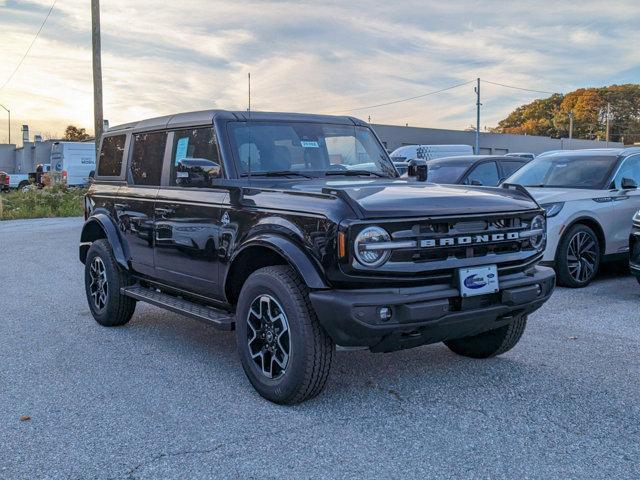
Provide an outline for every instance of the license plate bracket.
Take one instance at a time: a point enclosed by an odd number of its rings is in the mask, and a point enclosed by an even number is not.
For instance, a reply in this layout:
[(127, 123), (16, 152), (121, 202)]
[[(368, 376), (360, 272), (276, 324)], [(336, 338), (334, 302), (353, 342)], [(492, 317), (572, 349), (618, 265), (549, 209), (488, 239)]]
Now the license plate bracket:
[(499, 284), (496, 264), (476, 267), (466, 268), (462, 268), (458, 270), (458, 279), (460, 294), (463, 298), (494, 293), (499, 292)]

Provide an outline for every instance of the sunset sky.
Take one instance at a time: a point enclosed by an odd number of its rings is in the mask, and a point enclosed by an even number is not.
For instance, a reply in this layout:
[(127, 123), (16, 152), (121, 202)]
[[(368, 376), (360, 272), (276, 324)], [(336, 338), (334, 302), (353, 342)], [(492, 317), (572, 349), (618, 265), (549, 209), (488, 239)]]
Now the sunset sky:
[[(104, 111), (112, 125), (157, 115), (210, 108), (245, 109), (247, 104), (247, 71), (252, 73), (252, 109), (347, 114), (354, 108), (411, 97), (479, 78), (534, 90), (566, 92), (581, 87), (640, 81), (640, 4), (636, 1), (533, 1), (529, 2), (469, 1), (318, 1), (272, 2), (183, 0), (178, 2), (102, 0)], [(89, 0), (59, 0), (31, 52), (10, 82), (0, 92), (0, 103), (13, 110), (12, 136), (18, 140), (21, 123), (29, 123), (33, 132), (55, 137), (70, 123), (92, 130), (91, 28)], [(443, 93), (385, 107), (352, 111), (358, 117), (380, 123), (462, 129), (476, 122), (473, 83)], [(0, 86), (7, 80), (32, 41), (52, 2), (48, 0), (18, 1), (0, 0)], [(491, 127), (518, 105), (544, 95), (483, 84), (483, 126)], [(0, 109), (0, 142), (7, 141), (6, 113)]]

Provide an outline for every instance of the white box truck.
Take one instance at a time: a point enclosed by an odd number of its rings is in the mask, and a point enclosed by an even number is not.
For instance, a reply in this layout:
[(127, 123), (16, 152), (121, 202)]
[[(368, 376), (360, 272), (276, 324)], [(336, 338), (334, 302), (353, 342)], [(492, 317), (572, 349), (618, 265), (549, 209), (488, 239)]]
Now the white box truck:
[(96, 165), (95, 150), (95, 146), (94, 142), (67, 142), (61, 141), (53, 143), (51, 153), (51, 171), (60, 173), (68, 186), (77, 187), (81, 187), (87, 185), (89, 179), (95, 171)]
[(398, 148), (389, 155), (394, 162), (407, 162), (413, 159), (418, 159), (431, 160), (439, 158), (454, 156), (464, 156), (473, 155), (473, 148), (468, 145), (407, 145)]

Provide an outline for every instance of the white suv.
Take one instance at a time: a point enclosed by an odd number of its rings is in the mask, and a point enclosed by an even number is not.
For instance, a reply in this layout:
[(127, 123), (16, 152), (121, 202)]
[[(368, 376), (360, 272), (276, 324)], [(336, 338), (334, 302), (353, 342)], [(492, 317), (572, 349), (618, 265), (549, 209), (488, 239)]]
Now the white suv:
[(547, 219), (547, 245), (542, 262), (554, 266), (559, 284), (568, 287), (584, 287), (593, 280), (602, 261), (628, 255), (629, 236), (634, 215), (640, 208), (640, 148), (600, 149), (549, 152), (538, 157), (513, 174), (505, 183), (523, 185), (546, 211)]

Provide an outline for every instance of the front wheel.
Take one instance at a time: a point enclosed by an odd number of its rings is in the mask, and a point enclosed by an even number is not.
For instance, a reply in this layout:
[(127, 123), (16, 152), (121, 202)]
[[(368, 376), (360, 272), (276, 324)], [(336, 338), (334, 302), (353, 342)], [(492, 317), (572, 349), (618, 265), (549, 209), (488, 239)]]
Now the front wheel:
[(447, 347), (457, 354), (468, 357), (481, 359), (488, 358), (503, 354), (510, 350), (517, 344), (525, 330), (527, 321), (527, 315), (517, 317), (510, 323), (502, 327), (469, 337), (446, 341), (444, 342)]
[(334, 344), (320, 324), (310, 303), (306, 286), (296, 273), (289, 266), (273, 266), (259, 269), (250, 276), (242, 288), (236, 312), (236, 342), (244, 371), (252, 385), (261, 396), (277, 404), (295, 404), (317, 396), (322, 390), (327, 380), (332, 361)]
[(587, 286), (595, 277), (598, 271), (600, 263), (600, 246), (596, 233), (589, 227), (582, 224), (577, 224), (570, 228), (563, 236), (560, 242), (556, 258), (556, 269), (558, 276), (558, 284), (562, 286), (573, 288), (581, 288)]

